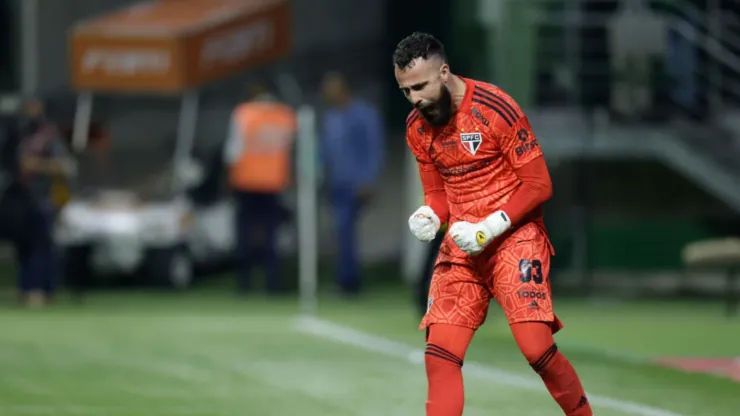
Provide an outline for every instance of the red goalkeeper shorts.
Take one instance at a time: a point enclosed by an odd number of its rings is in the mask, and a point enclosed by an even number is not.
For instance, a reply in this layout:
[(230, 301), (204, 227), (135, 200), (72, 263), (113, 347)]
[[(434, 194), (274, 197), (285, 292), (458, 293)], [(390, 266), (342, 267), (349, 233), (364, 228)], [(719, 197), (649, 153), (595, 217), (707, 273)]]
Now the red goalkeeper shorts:
[[(437, 322), (478, 329), (486, 319), (491, 298), (495, 298), (503, 310), (509, 323), (536, 321), (550, 323), (554, 333), (561, 328), (562, 324), (553, 311), (552, 295), (549, 274), (552, 249), (545, 231), (532, 222), (516, 230), (489, 254), (485, 253), (475, 257), (469, 257), (467, 261), (452, 261), (446, 256), (441, 256), (435, 267), (429, 293), (427, 311), (420, 325), (421, 330)], [(444, 244), (454, 244), (449, 239)]]

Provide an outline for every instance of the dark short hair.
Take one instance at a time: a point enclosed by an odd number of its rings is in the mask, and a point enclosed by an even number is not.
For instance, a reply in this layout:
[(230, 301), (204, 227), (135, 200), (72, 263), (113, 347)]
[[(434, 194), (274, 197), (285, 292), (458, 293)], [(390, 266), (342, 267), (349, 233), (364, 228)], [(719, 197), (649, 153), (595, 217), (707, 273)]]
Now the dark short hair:
[(420, 32), (414, 32), (399, 42), (393, 54), (393, 62), (396, 67), (401, 68), (406, 68), (416, 59), (421, 58), (425, 60), (435, 56), (439, 57), (446, 63), (447, 59), (443, 44), (431, 34)]

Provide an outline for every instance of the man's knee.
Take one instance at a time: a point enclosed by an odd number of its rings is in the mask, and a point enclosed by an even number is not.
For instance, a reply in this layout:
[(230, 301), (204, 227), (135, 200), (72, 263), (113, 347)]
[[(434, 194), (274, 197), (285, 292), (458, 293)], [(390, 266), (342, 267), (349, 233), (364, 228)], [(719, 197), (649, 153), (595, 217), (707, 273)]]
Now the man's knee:
[[(438, 334), (436, 337), (428, 336), (425, 352), (425, 364), (427, 377), (430, 383), (434, 383), (446, 380), (459, 374), (463, 365), (464, 348), (450, 338), (442, 337)], [(430, 330), (430, 335), (436, 331)]]
[(543, 341), (532, 343), (528, 343), (523, 345), (519, 345), (520, 350), (529, 363), (537, 362), (541, 357), (557, 352), (557, 347), (554, 341), (542, 340)]
[(540, 373), (546, 370), (548, 366), (553, 359), (556, 355), (558, 351), (557, 344), (553, 343), (547, 348), (543, 350), (541, 348), (536, 350), (534, 349), (525, 353), (525, 356), (534, 371)]
[(556, 354), (558, 350), (557, 346), (552, 336), (551, 328), (545, 323), (539, 322), (525, 322), (512, 325), (512, 332), (521, 352), (536, 372), (543, 370)]
[(463, 367), (463, 359), (458, 356), (447, 349), (436, 344), (428, 343), (425, 352), (425, 364), (427, 368), (427, 371), (430, 376), (436, 373), (445, 371), (445, 369), (450, 367), (459, 368)]
[(462, 366), (463, 361), (468, 347), (474, 334), (474, 330), (470, 328), (460, 326), (445, 324), (433, 324), (428, 328), (427, 337), (427, 345), (425, 353), (427, 358), (434, 357), (440, 358), (456, 365)]

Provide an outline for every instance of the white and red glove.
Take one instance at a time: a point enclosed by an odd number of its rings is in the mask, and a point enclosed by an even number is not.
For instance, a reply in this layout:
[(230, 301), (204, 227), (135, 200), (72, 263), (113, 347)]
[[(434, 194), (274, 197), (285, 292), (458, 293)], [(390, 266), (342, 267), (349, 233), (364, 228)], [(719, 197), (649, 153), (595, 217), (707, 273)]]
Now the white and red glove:
[(440, 228), (441, 224), (439, 217), (434, 212), (430, 206), (422, 206), (412, 214), (408, 221), (410, 230), (414, 235), (415, 237), (424, 242), (429, 242), (433, 240)]
[(508, 230), (511, 226), (511, 221), (508, 216), (504, 211), (497, 211), (489, 216), (481, 222), (475, 223), (464, 221), (457, 222), (452, 225), (448, 231), (451, 237), (461, 250), (471, 255), (476, 255), (483, 251), (488, 244), (496, 238)]

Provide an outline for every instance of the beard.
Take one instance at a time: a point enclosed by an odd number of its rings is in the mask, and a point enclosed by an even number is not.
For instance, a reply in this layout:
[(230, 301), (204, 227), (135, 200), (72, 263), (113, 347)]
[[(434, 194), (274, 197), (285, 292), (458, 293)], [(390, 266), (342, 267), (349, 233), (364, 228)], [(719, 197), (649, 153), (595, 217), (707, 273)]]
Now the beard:
[(445, 85), (441, 85), (439, 99), (436, 101), (425, 105), (417, 106), (417, 108), (424, 119), (432, 125), (436, 127), (445, 126), (450, 120), (452, 113), (452, 99), (451, 94)]

